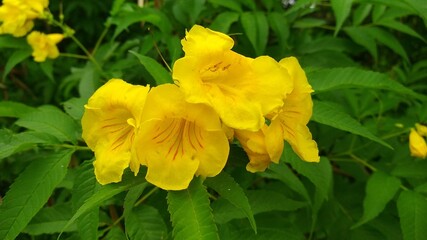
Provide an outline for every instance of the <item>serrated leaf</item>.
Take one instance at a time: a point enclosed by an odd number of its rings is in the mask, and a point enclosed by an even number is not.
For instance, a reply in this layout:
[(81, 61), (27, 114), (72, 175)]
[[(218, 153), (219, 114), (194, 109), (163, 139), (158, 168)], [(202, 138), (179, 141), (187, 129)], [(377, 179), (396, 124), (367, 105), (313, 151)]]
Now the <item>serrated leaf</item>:
[[(254, 214), (263, 213), (273, 211), (294, 211), (303, 207), (307, 205), (307, 203), (294, 200), (274, 191), (266, 190), (248, 190), (247, 195)], [(234, 219), (241, 219), (247, 217), (245, 214), (228, 201), (225, 198), (221, 197), (212, 204), (213, 211), (216, 222), (222, 224), (226, 223)]]
[(424, 196), (418, 193), (410, 191), (403, 191), (400, 195), (397, 201), (397, 207), (400, 219), (401, 227), (403, 234), (404, 240), (423, 240), (427, 235), (427, 228), (424, 226), (427, 226), (427, 201)]
[(223, 33), (228, 33), (230, 28), (233, 23), (237, 22), (239, 18), (239, 14), (234, 12), (224, 12), (222, 13), (221, 13), (216, 17), (212, 23), (209, 28), (213, 30), (222, 32)]
[(349, 16), (353, 0), (331, 0), (332, 9), (334, 13), (336, 20), (336, 25), (334, 35), (336, 36), (343, 24), (347, 17)]
[(9, 117), (18, 118), (31, 111), (35, 110), (35, 108), (29, 106), (22, 103), (10, 101), (0, 101), (0, 117)]
[(133, 208), (128, 216), (129, 217), (125, 217), (125, 221), (126, 231), (130, 239), (141, 240), (158, 240), (167, 239), (167, 230), (166, 225), (162, 217), (159, 213), (157, 209), (148, 205), (140, 205), (140, 206)]
[(356, 228), (378, 216), (385, 208), (388, 202), (391, 201), (399, 189), (401, 183), (399, 179), (382, 172), (377, 171), (370, 177), (367, 183), (366, 188), (366, 194), (363, 205), (364, 209), (363, 215), (361, 218), (352, 228)]
[(241, 14), (240, 19), (245, 34), (249, 40), (254, 49), (257, 56), (264, 54), (267, 43), (269, 31), (268, 22), (266, 17), (264, 13), (260, 12), (246, 12)]
[[(32, 235), (51, 234), (60, 232), (66, 224), (68, 219), (72, 216), (72, 210), (71, 205), (67, 203), (55, 205), (52, 207), (46, 207), (41, 209), (34, 217), (22, 232)], [(77, 226), (72, 224), (69, 228), (65, 229), (66, 232), (77, 231)]]
[(363, 88), (383, 90), (387, 90), (421, 99), (425, 99), (426, 97), (416, 93), (410, 89), (405, 87), (397, 82), (392, 80), (386, 75), (381, 73), (363, 70), (356, 68), (332, 68), (330, 69), (323, 69), (310, 72), (307, 72), (308, 81), (316, 92), (321, 92), (347, 88)]
[(393, 148), (390, 145), (378, 137), (373, 134), (348, 114), (333, 106), (335, 105), (324, 101), (313, 101), (314, 105), (313, 110), (312, 120), (316, 122), (336, 128), (345, 131), (367, 138), (384, 146), (391, 149)]
[(122, 182), (105, 185), (99, 188), (99, 190), (92, 195), (85, 201), (83, 205), (80, 206), (73, 216), (67, 223), (64, 228), (65, 229), (76, 221), (80, 217), (91, 210), (100, 206), (104, 201), (113, 197), (114, 196), (135, 186), (145, 182), (145, 173), (140, 170), (139, 174), (135, 177), (132, 173), (126, 172), (123, 176)]
[(124, 215), (125, 219), (128, 217), (136, 202), (141, 195), (145, 189), (147, 187), (148, 183), (143, 183), (141, 184), (136, 186), (129, 189), (128, 193), (126, 195), (123, 206), (124, 208)]
[(142, 65), (143, 65), (153, 78), (155, 81), (157, 85), (159, 85), (167, 83), (173, 83), (173, 81), (170, 73), (161, 65), (155, 60), (149, 57), (144, 56), (139, 54), (139, 53), (132, 51), (128, 51), (137, 57)]
[(44, 105), (20, 117), (18, 121), (15, 122), (16, 125), (30, 129), (38, 132), (51, 134), (61, 141), (69, 141), (75, 144), (80, 137), (80, 128), (74, 120), (69, 116), (56, 107), (49, 105)]
[(117, 226), (113, 226), (115, 227), (111, 228), (105, 238), (105, 240), (128, 240), (128, 239), (123, 231), (120, 227)]
[(241, 187), (235, 181), (230, 175), (225, 172), (222, 172), (216, 176), (211, 178), (207, 178), (205, 181), (206, 185), (216, 191), (221, 196), (232, 204), (237, 208), (243, 212), (248, 219), (255, 233), (256, 233), (256, 224), (255, 220), (253, 216), (252, 210), (245, 193)]
[(55, 138), (48, 134), (44, 133), (30, 132), (32, 131), (17, 133), (17, 134), (5, 129), (0, 130), (0, 160), (19, 152), (25, 151), (34, 147), (38, 144), (47, 143), (59, 143)]
[(319, 192), (320, 201), (327, 200), (330, 189), (331, 191), (332, 179), (332, 168), (330, 163), (328, 159), (324, 157), (321, 158), (319, 163), (312, 163), (306, 162), (300, 159), (292, 150), (289, 144), (285, 144), (284, 153), (282, 157), (281, 161), (289, 163), (296, 172), (306, 177), (313, 183), (316, 188), (316, 192)]
[(63, 107), (65, 112), (74, 119), (80, 121), (81, 117), (82, 118), (84, 111), (84, 106), (87, 102), (87, 99), (83, 98), (72, 98), (63, 103)]
[(356, 26), (360, 25), (366, 18), (369, 14), (370, 13), (372, 8), (372, 4), (360, 4), (353, 13), (353, 25)]
[(72, 150), (66, 150), (44, 155), (43, 158), (34, 161), (24, 170), (10, 187), (9, 191), (6, 194), (0, 207), (0, 239), (9, 240), (13, 240), (23, 230), (33, 217), (43, 206), (51, 195), (56, 186), (60, 183), (67, 173), (67, 166), (73, 152)]
[(213, 218), (212, 211), (210, 207), (209, 196), (204, 185), (201, 182), (201, 178), (195, 178), (187, 189), (179, 191), (168, 191), (167, 201), (168, 199), (168, 209), (170, 213), (173, 227), (173, 237), (177, 240), (202, 240), (219, 239), (216, 226)]
[(291, 189), (302, 196), (305, 199), (309, 201), (310, 199), (308, 193), (306, 189), (299, 178), (298, 178), (286, 164), (282, 164), (278, 163), (280, 164), (271, 164), (266, 172), (259, 174), (265, 177), (276, 179), (284, 183), (285, 184)]
[(354, 42), (366, 48), (370, 54), (371, 54), (374, 59), (375, 62), (377, 62), (378, 58), (377, 45), (375, 41), (375, 38), (368, 34), (365, 29), (364, 27), (345, 27), (344, 30), (350, 37)]
[(28, 48), (26, 49), (16, 50), (8, 59), (4, 68), (3, 74), (2, 78), (5, 79), (5, 78), (16, 65), (20, 63), (26, 59), (30, 56), (31, 56), (32, 50)]
[(393, 19), (380, 19), (376, 24), (390, 28), (401, 32), (417, 38), (423, 41), (426, 41), (423, 37), (410, 27), (400, 22)]
[(128, 3), (123, 5), (119, 11), (113, 16), (109, 19), (110, 23), (116, 25), (117, 27), (114, 32), (113, 39), (114, 39), (122, 32), (131, 25), (140, 22), (146, 22), (150, 23), (159, 28), (162, 33), (167, 34), (171, 32), (172, 28), (171, 24), (169, 20), (165, 14), (157, 9), (153, 8), (145, 7), (140, 7), (133, 3)]
[(367, 34), (369, 34), (379, 42), (383, 44), (388, 47), (396, 53), (403, 57), (406, 61), (410, 61), (405, 50), (401, 44), (395, 36), (388, 32), (380, 28), (374, 27), (366, 27), (365, 29)]
[[(100, 187), (97, 183), (95, 178), (93, 164), (93, 160), (86, 160), (79, 168), (75, 178), (74, 186), (72, 192), (72, 203), (74, 212), (78, 210), (84, 203), (88, 199), (96, 193)], [(77, 219), (78, 231), (81, 239), (98, 239), (99, 211), (99, 209), (95, 207)], [(68, 220), (73, 216), (71, 215), (67, 220)]]

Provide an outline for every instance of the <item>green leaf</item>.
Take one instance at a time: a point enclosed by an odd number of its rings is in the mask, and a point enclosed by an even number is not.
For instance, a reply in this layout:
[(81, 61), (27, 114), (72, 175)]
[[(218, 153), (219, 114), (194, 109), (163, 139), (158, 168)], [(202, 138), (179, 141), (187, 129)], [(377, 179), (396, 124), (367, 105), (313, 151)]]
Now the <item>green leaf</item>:
[(113, 39), (114, 39), (122, 32), (131, 25), (140, 22), (147, 22), (152, 24), (160, 29), (163, 34), (167, 34), (171, 32), (172, 28), (171, 24), (167, 16), (162, 12), (157, 9), (148, 7), (140, 7), (135, 4), (128, 3), (123, 5), (118, 13), (114, 16), (109, 19), (111, 24), (118, 25), (114, 32)]
[(380, 19), (376, 24), (390, 28), (401, 32), (417, 38), (425, 42), (426, 40), (419, 34), (414, 30), (408, 26), (400, 22), (393, 19)]
[(15, 134), (9, 130), (5, 129), (0, 129), (0, 159), (3, 159), (16, 153), (20, 152), (25, 151), (34, 147), (38, 144), (45, 143), (59, 143), (55, 138), (48, 134), (29, 131), (27, 132), (23, 132)]
[(125, 220), (129, 215), (130, 213), (138, 199), (141, 195), (145, 189), (147, 187), (148, 183), (143, 183), (141, 184), (136, 186), (129, 189), (128, 193), (126, 195), (123, 206), (124, 208), (124, 214)]
[(46, 75), (51, 82), (54, 82), (53, 69), (53, 60), (49, 59), (48, 59), (45, 61), (40, 63), (40, 67), (45, 75)]
[(378, 58), (377, 45), (375, 41), (375, 38), (368, 34), (365, 28), (363, 27), (345, 27), (344, 30), (350, 37), (354, 42), (366, 48), (372, 56), (373, 57), (375, 62), (377, 62)]
[(353, 13), (353, 26), (357, 26), (361, 24), (364, 21), (371, 11), (372, 7), (372, 4), (360, 4)]
[(347, 88), (362, 88), (384, 90), (392, 91), (398, 93), (412, 96), (413, 97), (421, 99), (425, 99), (426, 97), (416, 93), (410, 89), (405, 87), (397, 82), (391, 79), (386, 75), (381, 73), (363, 70), (356, 68), (334, 68), (330, 69), (323, 69), (310, 72), (307, 72), (308, 79), (315, 92), (321, 92)]
[(139, 54), (139, 53), (132, 51), (128, 51), (137, 57), (142, 65), (143, 65), (153, 78), (156, 82), (157, 85), (159, 85), (167, 83), (173, 83), (173, 81), (170, 73), (161, 65), (155, 60), (149, 57), (144, 56)]
[[(220, 0), (207, 0), (212, 4), (216, 4), (227, 8), (235, 11), (236, 12), (242, 12), (242, 9), (240, 3), (238, 1)], [(229, 12), (227, 13), (231, 13), (233, 12)]]
[(409, 62), (409, 59), (405, 50), (401, 44), (395, 36), (384, 30), (380, 28), (374, 27), (366, 27), (365, 29), (367, 34), (369, 34), (378, 41), (388, 47), (396, 53), (403, 57), (405, 60)]
[(422, 18), (423, 18), (425, 26), (427, 26), (427, 6), (424, 0), (404, 0), (401, 2), (406, 3), (407, 7), (408, 6)]
[(369, 131), (356, 120), (347, 113), (342, 111), (335, 107), (333, 103), (328, 103), (324, 101), (314, 101), (312, 120), (316, 122), (336, 128), (345, 131), (367, 138), (384, 146), (388, 148), (392, 149), (392, 147), (381, 139), (373, 134)]
[(281, 47), (281, 48), (285, 48), (287, 45), (287, 41), (290, 35), (290, 25), (286, 17), (283, 15), (277, 12), (272, 12), (267, 15), (268, 19), (269, 25), (278, 38), (278, 42)]
[(24, 170), (10, 187), (9, 191), (6, 194), (0, 207), (0, 239), (9, 240), (14, 240), (30, 221), (43, 206), (51, 195), (56, 186), (60, 183), (67, 173), (67, 167), (73, 151), (67, 150), (54, 153), (47, 155), (43, 155), (43, 157), (34, 161)]
[(80, 128), (74, 120), (69, 116), (56, 107), (49, 105), (45, 105), (40, 107), (35, 110), (24, 115), (15, 123), (16, 125), (30, 129), (38, 132), (51, 134), (61, 141), (69, 141), (75, 144), (80, 137)]
[[(51, 234), (60, 232), (63, 228), (69, 219), (72, 215), (72, 209), (70, 204), (66, 203), (58, 204), (51, 207), (46, 207), (41, 209), (34, 217), (22, 232), (32, 235)], [(64, 231), (68, 232), (77, 231), (77, 225), (71, 225)]]
[[(93, 164), (93, 160), (86, 160), (80, 167), (75, 177), (75, 180), (72, 192), (72, 204), (74, 212), (78, 210), (85, 202), (88, 199), (92, 196), (98, 191), (99, 187), (96, 181), (94, 171)], [(80, 235), (81, 239), (98, 239), (99, 212), (99, 209), (95, 207), (89, 211), (78, 218), (77, 221), (78, 231)], [(73, 215), (66, 219), (69, 220)]]
[(403, 191), (400, 195), (397, 201), (397, 207), (400, 219), (401, 227), (403, 234), (404, 240), (420, 240), (424, 239), (427, 235), (427, 201), (424, 196), (418, 193), (410, 191)]
[[(307, 205), (305, 202), (296, 201), (287, 197), (282, 194), (275, 191), (265, 190), (247, 190), (247, 196), (252, 207), (254, 214), (256, 214), (274, 211), (294, 211), (299, 209)], [(242, 211), (225, 199), (226, 198), (221, 197), (216, 200), (212, 205), (215, 221), (220, 224), (224, 224), (234, 219), (241, 219), (247, 217)]]
[(224, 12), (222, 13), (221, 13), (216, 17), (212, 23), (209, 28), (213, 30), (222, 32), (223, 33), (228, 33), (230, 28), (233, 23), (237, 22), (239, 18), (239, 14), (234, 12)]
[[(78, 88), (79, 95), (83, 98), (87, 99), (94, 93), (101, 83), (99, 73), (95, 68), (94, 64), (91, 62), (87, 62), (87, 64), (82, 69), (78, 69), (78, 71), (76, 71), (76, 74), (79, 79)], [(72, 78), (72, 75), (68, 76)]]
[(216, 226), (213, 219), (212, 211), (210, 207), (209, 196), (200, 178), (195, 178), (187, 189), (179, 191), (168, 191), (167, 201), (168, 199), (168, 209), (170, 213), (173, 227), (173, 237), (177, 240), (202, 240), (219, 239)]
[(21, 117), (27, 113), (31, 111), (35, 110), (35, 108), (28, 106), (22, 103), (10, 101), (0, 101), (0, 117), (10, 117), (17, 118)]
[(18, 38), (14, 37), (11, 35), (2, 34), (1, 36), (0, 34), (0, 49), (3, 48), (12, 48), (21, 49), (25, 48), (29, 49), (29, 46), (25, 38)]
[(230, 175), (225, 172), (222, 172), (216, 176), (212, 178), (207, 178), (205, 181), (206, 185), (216, 191), (221, 196), (228, 201), (245, 214), (249, 221), (255, 233), (256, 233), (256, 224), (255, 220), (253, 216), (252, 210), (247, 198), (242, 188), (235, 181)]
[(200, 14), (205, 7), (205, 0), (175, 0), (174, 3), (172, 10), (176, 19), (185, 26), (190, 27), (194, 25), (199, 17)]
[(415, 161), (411, 160), (413, 161), (407, 161), (403, 163), (396, 165), (394, 169), (391, 171), (392, 175), (400, 177), (413, 178), (418, 178), (422, 179), (427, 177), (427, 170), (426, 172), (427, 166), (427, 161)]
[(336, 36), (343, 24), (347, 17), (349, 16), (353, 0), (332, 0), (330, 1), (332, 6), (332, 7), (336, 20), (336, 25), (334, 35)]
[(293, 25), (294, 28), (310, 28), (319, 27), (327, 24), (327, 22), (323, 19), (307, 17), (305, 17), (294, 22)]
[(328, 199), (328, 194), (331, 189), (332, 181), (332, 168), (330, 163), (328, 159), (324, 157), (321, 158), (319, 163), (314, 163), (306, 162), (300, 159), (293, 151), (289, 144), (285, 144), (284, 153), (281, 160), (287, 163), (289, 163), (296, 172), (306, 177), (313, 183), (316, 188), (316, 192), (318, 192), (321, 201)]
[(125, 234), (124, 233), (122, 229), (118, 226), (115, 226), (111, 228), (105, 238), (105, 240), (129, 240)]
[(363, 215), (361, 218), (352, 228), (356, 228), (378, 216), (385, 208), (388, 202), (391, 201), (399, 189), (401, 183), (399, 179), (382, 172), (377, 171), (370, 177), (367, 183), (366, 188), (366, 194), (363, 205), (364, 209)]
[(83, 98), (72, 98), (63, 103), (63, 107), (66, 113), (74, 119), (78, 121), (80, 121), (83, 115), (84, 111), (84, 106), (87, 102), (87, 99)]
[(18, 50), (13, 53), (8, 59), (4, 68), (4, 70), (2, 78), (5, 79), (5, 78), (15, 66), (26, 59), (30, 56), (31, 56), (32, 50), (30, 49), (21, 49), (23, 50)]
[(302, 196), (305, 199), (309, 201), (310, 199), (307, 191), (301, 181), (287, 165), (282, 163), (278, 163), (280, 164), (270, 164), (269, 168), (266, 172), (262, 173), (260, 173), (261, 175), (266, 177), (276, 179), (282, 182), (288, 186), (291, 189)]
[(86, 200), (81, 206), (75, 213), (71, 219), (69, 220), (64, 228), (65, 229), (72, 224), (81, 216), (93, 209), (99, 207), (105, 200), (109, 199), (118, 194), (144, 182), (145, 182), (144, 174), (141, 170), (136, 178), (132, 173), (128, 172), (125, 173), (121, 182), (105, 185), (99, 188), (99, 190), (89, 197)]
[(246, 12), (241, 14), (240, 20), (244, 31), (246, 35), (254, 49), (257, 56), (264, 54), (267, 43), (269, 31), (268, 22), (266, 17), (264, 13), (260, 12)]
[(140, 205), (140, 206), (133, 208), (128, 216), (125, 220), (126, 231), (130, 239), (141, 240), (156, 240), (167, 239), (167, 230), (166, 225), (162, 217), (159, 213), (157, 209), (148, 205)]

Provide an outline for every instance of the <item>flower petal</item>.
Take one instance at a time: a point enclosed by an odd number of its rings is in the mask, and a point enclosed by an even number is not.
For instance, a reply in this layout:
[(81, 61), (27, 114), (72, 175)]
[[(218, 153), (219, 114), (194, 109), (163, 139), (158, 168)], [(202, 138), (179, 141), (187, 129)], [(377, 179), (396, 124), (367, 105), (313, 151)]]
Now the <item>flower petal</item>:
[(426, 158), (427, 156), (427, 144), (425, 140), (415, 129), (411, 129), (411, 131), (409, 137), (409, 144), (411, 155), (412, 156), (420, 158)]

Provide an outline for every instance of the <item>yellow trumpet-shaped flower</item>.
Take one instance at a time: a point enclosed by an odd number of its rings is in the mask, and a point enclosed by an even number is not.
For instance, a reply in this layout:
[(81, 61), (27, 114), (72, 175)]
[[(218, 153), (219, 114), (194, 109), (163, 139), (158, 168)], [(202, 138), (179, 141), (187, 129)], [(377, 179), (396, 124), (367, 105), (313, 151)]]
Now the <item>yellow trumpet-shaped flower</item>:
[(241, 145), (247, 154), (250, 162), (247, 164), (246, 169), (250, 172), (255, 172), (264, 171), (268, 167), (271, 162), (278, 163), (282, 153), (284, 145), (282, 133), (277, 131), (272, 131), (274, 129), (264, 125), (259, 131), (255, 132), (244, 130), (235, 130), (235, 136), (239, 141)]
[(43, 13), (44, 9), (48, 6), (48, 0), (27, 0), (29, 1), (21, 0), (3, 0), (3, 4), (0, 8), (0, 33), (2, 34), (6, 33), (11, 34), (16, 37), (20, 37), (26, 34), (33, 28), (34, 24), (34, 19), (43, 17)]
[(146, 177), (147, 181), (165, 190), (179, 190), (187, 188), (194, 175), (198, 176), (211, 177), (220, 173), (224, 166), (228, 157), (229, 149), (228, 139), (222, 128), (219, 116), (209, 107), (202, 104), (194, 104), (186, 102), (183, 94), (176, 85), (166, 84), (153, 88), (148, 94), (142, 118), (142, 122), (135, 139), (135, 150), (141, 164), (146, 165), (148, 169)]
[(223, 122), (230, 128), (254, 131), (259, 130), (265, 123), (264, 115), (282, 106), (283, 100), (292, 89), (292, 82), (286, 70), (280, 67), (278, 63), (268, 56), (262, 56), (254, 59), (243, 56), (231, 50), (234, 44), (233, 39), (226, 35), (200, 26), (194, 25), (181, 42), (186, 56), (174, 62), (173, 77), (177, 82), (184, 93), (187, 101), (193, 103), (201, 103), (211, 106), (218, 114)]
[(54, 59), (59, 56), (59, 51), (56, 45), (64, 38), (63, 34), (46, 34), (34, 31), (27, 36), (27, 41), (33, 50), (32, 56), (36, 62), (44, 62), (47, 58)]
[(306, 125), (311, 117), (312, 113), (313, 103), (311, 97), (312, 88), (308, 82), (305, 74), (298, 62), (296, 58), (292, 57), (281, 59), (280, 65), (288, 71), (293, 81), (294, 85), (293, 91), (286, 97), (284, 105), (276, 114), (272, 114), (270, 127), (274, 133), (276, 131), (282, 132), (284, 138), (291, 146), (294, 151), (302, 160), (310, 162), (318, 162), (320, 159), (316, 142), (312, 138), (310, 131)]
[(96, 177), (99, 183), (106, 184), (120, 181), (124, 170), (128, 167), (137, 175), (140, 165), (135, 156), (132, 149), (136, 129), (139, 127), (142, 112), (149, 87), (131, 85), (120, 79), (112, 79), (97, 90), (90, 98), (85, 106), (85, 111), (81, 121), (83, 131), (82, 136), (88, 145), (95, 153), (95, 160), (94, 164)]
[(409, 144), (411, 155), (412, 156), (420, 158), (426, 158), (427, 156), (427, 145), (426, 141), (415, 129), (411, 129), (411, 131), (409, 137)]

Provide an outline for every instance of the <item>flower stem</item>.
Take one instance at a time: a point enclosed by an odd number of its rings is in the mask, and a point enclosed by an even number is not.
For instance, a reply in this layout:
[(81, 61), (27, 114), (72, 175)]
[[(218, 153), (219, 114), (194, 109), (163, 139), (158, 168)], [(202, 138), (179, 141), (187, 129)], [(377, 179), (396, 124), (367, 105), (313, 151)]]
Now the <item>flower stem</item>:
[(108, 31), (110, 26), (108, 26), (110, 25), (106, 26), (98, 39), (96, 43), (92, 52), (93, 56), (95, 54), (99, 47), (102, 42), (102, 41), (106, 35)]
[(82, 59), (88, 59), (88, 57), (84, 55), (75, 54), (71, 53), (60, 53), (60, 56), (65, 57), (75, 58)]
[(145, 195), (134, 204), (134, 207), (138, 206), (140, 204), (144, 201), (150, 196), (154, 193), (160, 188), (157, 187), (155, 187), (152, 189)]

